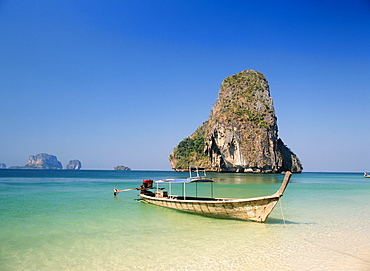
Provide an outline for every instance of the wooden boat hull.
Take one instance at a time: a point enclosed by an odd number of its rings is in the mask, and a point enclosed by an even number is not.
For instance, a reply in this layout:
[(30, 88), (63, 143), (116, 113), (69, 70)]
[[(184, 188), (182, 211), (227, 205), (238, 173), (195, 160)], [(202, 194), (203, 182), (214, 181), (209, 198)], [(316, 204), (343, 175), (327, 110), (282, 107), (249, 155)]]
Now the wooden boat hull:
[(205, 199), (201, 200), (193, 199), (171, 199), (171, 197), (165, 198), (159, 198), (146, 195), (140, 194), (142, 201), (152, 204), (160, 206), (197, 214), (216, 217), (226, 218), (255, 221), (256, 222), (264, 222), (267, 218), (281, 197), (276, 195), (265, 197), (246, 199)]

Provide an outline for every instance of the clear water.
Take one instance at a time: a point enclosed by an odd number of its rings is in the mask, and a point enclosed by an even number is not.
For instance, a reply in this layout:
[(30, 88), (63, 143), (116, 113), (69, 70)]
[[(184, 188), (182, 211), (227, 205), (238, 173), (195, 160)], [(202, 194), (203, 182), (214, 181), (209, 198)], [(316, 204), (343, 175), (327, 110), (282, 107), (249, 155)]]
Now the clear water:
[[(370, 270), (370, 180), (357, 173), (305, 173), (293, 176), (282, 200), (282, 211), (279, 203), (265, 223), (210, 218), (181, 212), (136, 201), (138, 191), (122, 192), (114, 199), (112, 187), (123, 189), (138, 187), (143, 179), (160, 179), (187, 176), (187, 173), (159, 171), (68, 171), (0, 170), (0, 270)], [(279, 187), (284, 175), (219, 174), (207, 174), (215, 179), (214, 196), (240, 198), (268, 195), (274, 193)], [(199, 196), (210, 196), (209, 183), (197, 188)], [(174, 193), (182, 193), (182, 185), (172, 188)], [(187, 185), (186, 194), (195, 193), (195, 188)]]

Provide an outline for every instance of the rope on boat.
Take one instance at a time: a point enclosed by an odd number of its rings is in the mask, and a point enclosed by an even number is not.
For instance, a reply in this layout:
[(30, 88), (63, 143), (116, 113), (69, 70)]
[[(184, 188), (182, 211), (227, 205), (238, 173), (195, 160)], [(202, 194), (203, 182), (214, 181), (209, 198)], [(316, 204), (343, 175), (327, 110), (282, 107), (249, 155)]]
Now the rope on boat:
[(284, 216), (282, 205), (282, 202), (281, 197), (279, 201), (282, 217), (283, 221), (285, 226), (286, 226), (286, 222)]

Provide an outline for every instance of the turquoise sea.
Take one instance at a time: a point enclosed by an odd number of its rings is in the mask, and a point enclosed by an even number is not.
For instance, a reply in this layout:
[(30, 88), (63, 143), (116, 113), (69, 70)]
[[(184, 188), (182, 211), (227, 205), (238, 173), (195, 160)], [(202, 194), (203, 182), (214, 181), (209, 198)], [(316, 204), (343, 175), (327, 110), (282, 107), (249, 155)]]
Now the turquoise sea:
[[(188, 176), (187, 174), (170, 171), (100, 171), (96, 170), (66, 171), (8, 170), (0, 170), (0, 270), (214, 270), (370, 270), (370, 179), (364, 178), (362, 173), (305, 173), (293, 175), (282, 199), (282, 205), (278, 204), (265, 223), (213, 218), (190, 214), (147, 204), (136, 200), (138, 191), (122, 192), (114, 199), (112, 188), (125, 189), (138, 187), (143, 179), (158, 179)], [(215, 179), (214, 196), (242, 198), (272, 194), (278, 189), (283, 179), (284, 175), (236, 174), (211, 173), (207, 176)], [(204, 196), (209, 196), (209, 183), (201, 189)], [(186, 193), (195, 193), (190, 186)]]

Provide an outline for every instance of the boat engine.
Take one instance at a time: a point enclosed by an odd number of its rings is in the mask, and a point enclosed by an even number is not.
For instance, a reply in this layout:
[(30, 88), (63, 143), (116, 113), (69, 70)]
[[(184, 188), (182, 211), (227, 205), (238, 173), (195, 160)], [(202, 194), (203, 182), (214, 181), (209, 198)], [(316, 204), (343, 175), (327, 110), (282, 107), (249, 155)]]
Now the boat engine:
[(153, 189), (153, 180), (149, 179), (145, 180), (143, 180), (143, 186), (145, 190), (148, 189)]
[(154, 196), (155, 194), (151, 191), (147, 190), (149, 189), (153, 189), (153, 180), (149, 179), (147, 180), (143, 180), (142, 185), (140, 187), (140, 194), (142, 194), (150, 196)]

